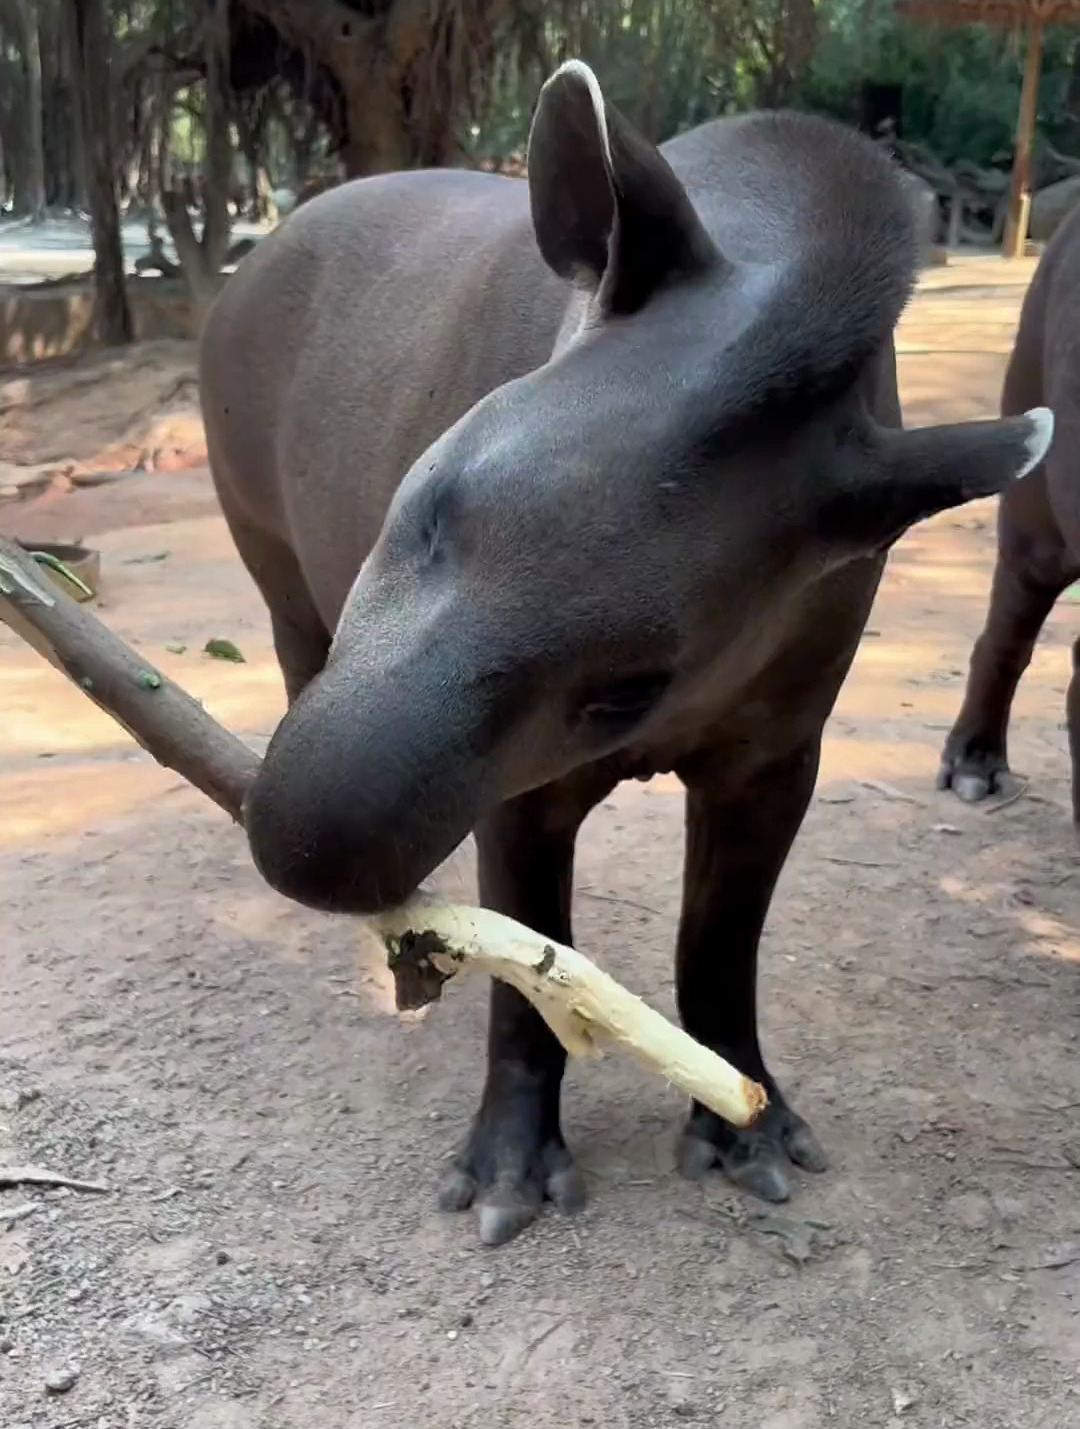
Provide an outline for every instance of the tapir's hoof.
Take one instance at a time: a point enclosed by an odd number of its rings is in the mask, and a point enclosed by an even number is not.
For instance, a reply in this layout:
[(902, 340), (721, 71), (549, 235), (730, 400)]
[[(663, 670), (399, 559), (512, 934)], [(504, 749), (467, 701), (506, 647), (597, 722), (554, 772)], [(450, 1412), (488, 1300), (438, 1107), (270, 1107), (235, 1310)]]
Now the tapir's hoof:
[(816, 1174), (828, 1169), (827, 1157), (807, 1123), (782, 1102), (774, 1101), (754, 1127), (746, 1130), (735, 1129), (711, 1113), (695, 1110), (679, 1142), (677, 1156), (678, 1170), (689, 1179), (698, 1179), (715, 1166), (720, 1168), (735, 1185), (766, 1201), (778, 1203), (788, 1200), (791, 1194), (790, 1164)]
[(950, 737), (942, 757), (935, 783), (938, 791), (951, 790), (964, 803), (977, 803), (996, 793), (1007, 794), (1012, 786), (1007, 763), (1002, 753), (976, 748), (971, 740), (966, 740), (958, 748)]
[(438, 1196), (439, 1208), (446, 1212), (475, 1211), (480, 1242), (491, 1247), (501, 1245), (516, 1237), (538, 1217), (546, 1199), (560, 1210), (571, 1215), (585, 1206), (586, 1194), (583, 1180), (562, 1140), (527, 1149), (523, 1144), (522, 1127), (513, 1127), (513, 1139), (508, 1141), (505, 1135), (477, 1127), (441, 1181)]
[(957, 773), (952, 776), (951, 787), (954, 794), (962, 801), (968, 803), (977, 803), (987, 798), (994, 790), (994, 781), (992, 777), (976, 774), (965, 774)]

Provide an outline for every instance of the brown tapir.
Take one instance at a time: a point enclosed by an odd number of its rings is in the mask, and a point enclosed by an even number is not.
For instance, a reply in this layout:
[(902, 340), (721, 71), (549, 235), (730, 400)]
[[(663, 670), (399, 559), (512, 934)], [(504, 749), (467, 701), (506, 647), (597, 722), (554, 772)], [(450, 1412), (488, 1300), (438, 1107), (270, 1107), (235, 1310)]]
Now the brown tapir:
[[(789, 1196), (788, 1162), (821, 1171), (824, 1153), (764, 1066), (755, 1017), (758, 943), (772, 891), (814, 788), (821, 735), (873, 601), (887, 548), (916, 520), (1003, 487), (1040, 459), (1049, 439), (1050, 415), (900, 432), (891, 332), (914, 280), (912, 213), (890, 161), (855, 132), (784, 112), (711, 123), (657, 150), (604, 101), (592, 72), (572, 61), (545, 85), (533, 120), (526, 181), (468, 172), (404, 173), (348, 184), (303, 206), (243, 264), (212, 312), (202, 346), (202, 389), (214, 477), (238, 548), (267, 602), (291, 707), (273, 738), (246, 810), (255, 864), (281, 893), (318, 909), (361, 914), (404, 900), (471, 831), (476, 831), (482, 902), (569, 943), (574, 845), (583, 818), (621, 779), (674, 770), (688, 788), (685, 900), (675, 959), (679, 1010), (688, 1030), (767, 1085), (772, 1105), (753, 1131), (738, 1131), (695, 1105), (681, 1141), (680, 1166), (691, 1175), (719, 1163), (738, 1184), (774, 1201)], [(502, 1242), (534, 1218), (545, 1196), (570, 1211), (584, 1196), (559, 1120), (564, 1051), (516, 990), (494, 985), (486, 1080), (476, 1120), (440, 1192), (444, 1208), (477, 1207), (482, 1239)]]
[[(1004, 383), (1001, 411), (1008, 416), (1045, 402), (1057, 415), (1056, 435), (1045, 457), (1028, 480), (1007, 489), (998, 507), (998, 552), (985, 628), (974, 646), (963, 706), (945, 744), (937, 787), (951, 787), (960, 798), (973, 803), (995, 791), (1008, 772), (1007, 730), (1013, 697), (1042, 627), (1061, 591), (1080, 577), (1080, 218), (1078, 205), (1049, 242), (1026, 296)], [(1080, 639), (1073, 645), (1073, 673), (1067, 696), (1067, 722), (1072, 761), (1073, 822), (1080, 828)]]

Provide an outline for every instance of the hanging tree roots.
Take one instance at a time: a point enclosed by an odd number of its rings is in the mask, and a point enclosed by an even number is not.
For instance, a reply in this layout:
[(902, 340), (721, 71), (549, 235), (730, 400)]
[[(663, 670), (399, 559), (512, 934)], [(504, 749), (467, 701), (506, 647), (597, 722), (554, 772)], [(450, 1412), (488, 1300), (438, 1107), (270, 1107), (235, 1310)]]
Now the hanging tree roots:
[[(571, 1055), (596, 1056), (609, 1041), (738, 1127), (751, 1124), (766, 1106), (766, 1091), (635, 996), (575, 949), (556, 944), (511, 919), (487, 910), (448, 904), (421, 893), (406, 905), (368, 920), (386, 946), (400, 1009), (419, 1007), (438, 999), (444, 983), (460, 971), (481, 970), (515, 987), (533, 1003)], [(84, 607), (59, 590), (29, 555), (0, 537), (0, 618), (114, 719), (160, 763), (176, 771), (242, 824), (244, 799), (259, 767), (259, 757), (207, 713), (201, 704), (143, 660)]]

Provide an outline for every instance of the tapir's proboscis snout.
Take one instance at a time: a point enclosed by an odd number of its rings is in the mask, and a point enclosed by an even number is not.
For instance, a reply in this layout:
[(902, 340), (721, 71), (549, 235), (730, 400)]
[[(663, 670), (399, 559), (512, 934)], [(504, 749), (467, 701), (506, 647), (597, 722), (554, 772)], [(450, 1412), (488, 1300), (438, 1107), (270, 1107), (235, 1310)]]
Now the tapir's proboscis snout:
[[(203, 400), (214, 479), (238, 549), (266, 598), (290, 704), (250, 795), (245, 822), (261, 874), (286, 896), (327, 911), (370, 913), (406, 899), (471, 831), (477, 837), (481, 901), (569, 944), (574, 844), (581, 822), (621, 779), (672, 770), (687, 787), (686, 871), (676, 967), (679, 1012), (687, 1029), (769, 1090), (769, 1112), (748, 1132), (695, 1105), (680, 1142), (679, 1167), (694, 1176), (717, 1164), (743, 1188), (775, 1201), (791, 1194), (790, 1169), (824, 1170), (825, 1154), (767, 1070), (757, 1036), (756, 971), (759, 938), (773, 889), (813, 791), (823, 728), (858, 645), (889, 547), (918, 520), (1004, 488), (1042, 460), (1054, 429), (1049, 412), (904, 432), (899, 421), (892, 333), (915, 279), (915, 227), (905, 189), (884, 153), (842, 126), (790, 112), (716, 121), (656, 149), (605, 101), (590, 70), (571, 61), (544, 86), (532, 124), (526, 182), (461, 171), (389, 175), (343, 186), (302, 207), (237, 270), (210, 316), (201, 348)], [(478, 1208), (482, 1239), (503, 1241), (533, 1219), (545, 1197), (573, 1210), (584, 1196), (558, 1117), (564, 1053), (540, 1016), (511, 988), (495, 984), (483, 1105), (439, 1194), (445, 1209)]]
[(402, 903), (468, 834), (477, 820), (485, 777), (484, 765), (465, 739), (455, 740), (451, 723), (455, 712), (430, 689), (408, 689), (368, 701), (336, 669), (311, 684), (274, 735), (246, 805), (245, 816), (252, 854), (261, 874), (278, 891), (303, 904), (330, 912), (371, 914)]

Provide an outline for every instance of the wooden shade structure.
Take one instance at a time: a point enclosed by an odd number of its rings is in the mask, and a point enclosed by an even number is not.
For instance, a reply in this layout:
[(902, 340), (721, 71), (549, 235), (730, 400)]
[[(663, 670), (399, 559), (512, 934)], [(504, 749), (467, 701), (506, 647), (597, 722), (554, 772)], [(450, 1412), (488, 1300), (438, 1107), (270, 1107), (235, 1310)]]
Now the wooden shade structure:
[(1027, 35), (1026, 55), (1016, 132), (1015, 149), (1003, 243), (1004, 257), (1016, 258), (1025, 253), (1030, 199), (1030, 162), (1035, 129), (1044, 29), (1051, 24), (1080, 24), (1080, 0), (896, 0), (896, 12), (908, 18), (946, 25), (984, 24), (1025, 30)]

